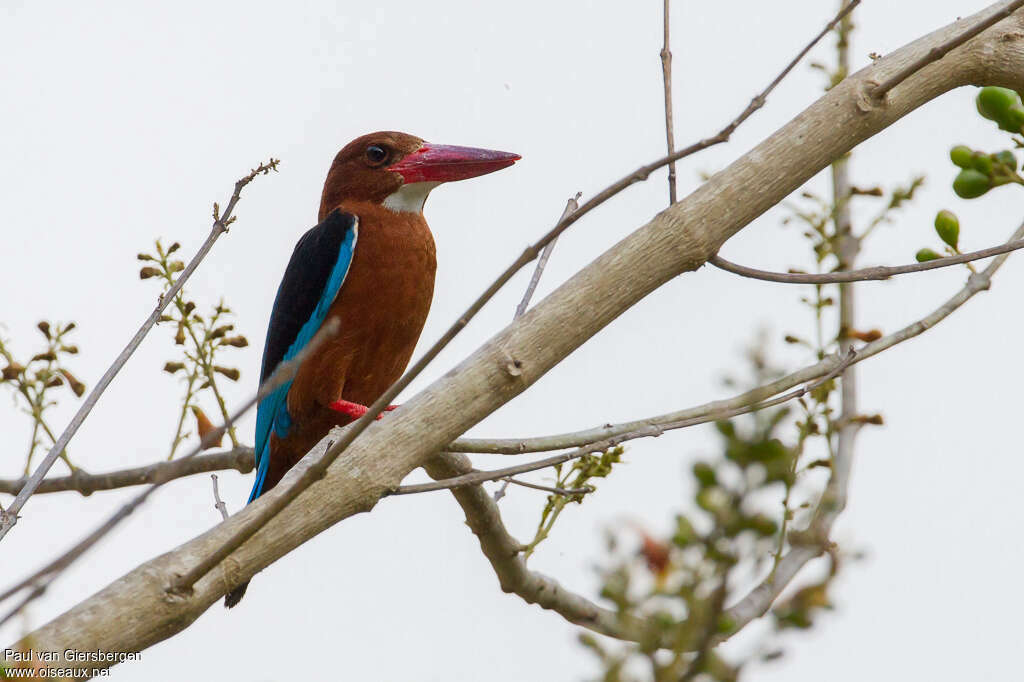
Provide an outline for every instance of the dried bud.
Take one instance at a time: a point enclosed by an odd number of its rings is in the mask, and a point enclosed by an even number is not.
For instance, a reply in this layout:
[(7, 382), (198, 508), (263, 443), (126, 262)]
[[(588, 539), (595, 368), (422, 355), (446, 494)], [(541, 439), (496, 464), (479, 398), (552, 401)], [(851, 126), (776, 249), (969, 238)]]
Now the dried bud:
[(187, 315), (191, 313), (195, 309), (196, 305), (194, 301), (189, 301), (185, 303), (184, 310), (184, 314)]
[(161, 275), (160, 272), (157, 268), (151, 266), (147, 266), (140, 269), (139, 275), (140, 279), (146, 279)]
[(784, 341), (789, 344), (798, 344), (802, 342), (800, 338), (793, 335), (788, 335), (788, 334), (784, 337)]
[(79, 348), (75, 345), (61, 345), (58, 349), (62, 352), (73, 355), (79, 353)]
[(179, 324), (177, 330), (174, 340), (176, 345), (183, 345), (185, 341), (185, 333), (183, 325)]
[(240, 377), (240, 370), (233, 368), (228, 368), (220, 366), (214, 366), (213, 369), (216, 372), (224, 376), (233, 381), (238, 381)]
[(167, 254), (169, 255), (180, 249), (180, 243), (176, 242), (174, 242), (167, 250)]
[(223, 344), (235, 347), (242, 348), (248, 346), (248, 342), (245, 336), (232, 336), (224, 339)]
[(175, 318), (169, 315), (163, 314), (158, 318), (158, 322), (166, 322), (171, 321)]
[(62, 378), (57, 374), (46, 381), (44, 385), (48, 388), (52, 388), (61, 386), (64, 382)]
[(880, 414), (875, 414), (873, 415), (863, 415), (855, 417), (854, 421), (861, 424), (870, 425), (884, 425), (884, 417)]
[(203, 450), (220, 446), (223, 438), (223, 434), (215, 441), (207, 442), (206, 438), (215, 432), (216, 428), (201, 409), (193, 405), (192, 410), (196, 420), (198, 434), (202, 442), (201, 446)]
[(865, 332), (854, 330), (849, 330), (848, 334), (850, 337), (866, 343), (876, 341), (882, 337), (882, 332), (876, 328)]
[(211, 339), (221, 338), (229, 331), (231, 331), (234, 327), (234, 325), (228, 324), (219, 327), (213, 330), (210, 335)]
[(167, 362), (164, 367), (163, 370), (168, 373), (173, 374), (185, 368), (185, 364), (181, 362)]
[(67, 381), (69, 386), (77, 397), (82, 397), (86, 389), (85, 385), (81, 382), (68, 371), (64, 369), (60, 369), (61, 373)]
[(33, 361), (38, 361), (42, 360), (49, 361), (55, 361), (56, 357), (55, 353), (51, 351), (46, 351), (48, 352), (37, 354), (30, 359)]
[(141, 261), (155, 261), (156, 259), (152, 256), (148, 254), (139, 252), (137, 255), (137, 259)]
[(169, 262), (168, 267), (169, 272), (178, 272), (184, 269), (185, 266), (183, 262), (179, 260)]
[(72, 321), (67, 324), (64, 328), (63, 333), (66, 333), (71, 331), (77, 327), (76, 323)]
[(40, 321), (37, 325), (37, 327), (45, 337), (45, 338), (49, 339), (51, 338), (50, 329), (50, 324), (45, 321)]
[(12, 380), (16, 378), (24, 371), (25, 367), (17, 363), (13, 362), (1, 370), (0, 371), (4, 380)]
[(644, 559), (648, 569), (651, 573), (657, 576), (662, 576), (668, 570), (670, 563), (670, 554), (668, 545), (653, 538), (646, 533), (642, 533), (642, 542), (640, 553)]

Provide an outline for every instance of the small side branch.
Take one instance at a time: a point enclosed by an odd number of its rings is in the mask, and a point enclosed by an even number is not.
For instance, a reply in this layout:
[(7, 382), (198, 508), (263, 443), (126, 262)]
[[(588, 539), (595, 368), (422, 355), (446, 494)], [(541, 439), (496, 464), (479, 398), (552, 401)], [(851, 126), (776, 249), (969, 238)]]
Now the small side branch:
[[(85, 496), (97, 492), (176, 479), (202, 473), (234, 469), (244, 474), (252, 471), (254, 467), (254, 454), (252, 448), (241, 446), (228, 451), (201, 455), (190, 458), (160, 462), (145, 466), (96, 474), (87, 474), (79, 471), (72, 475), (44, 479), (34, 494), (76, 491)], [(26, 479), (0, 480), (0, 493), (14, 494), (25, 486)]]
[(741, 276), (770, 282), (800, 284), (829, 284), (876, 280), (885, 280), (897, 275), (920, 272), (966, 263), (1007, 253), (1024, 248), (1024, 240), (1017, 240), (973, 252), (964, 253), (923, 262), (897, 266), (877, 266), (859, 269), (818, 274), (806, 273), (784, 273), (761, 270), (737, 264), (715, 255), (710, 258), (708, 262), (721, 269)]
[[(672, 92), (672, 54), (670, 50), (670, 0), (663, 0), (663, 46), (660, 52), (663, 76), (665, 121), (667, 152), (670, 156), (675, 152)], [(668, 180), (670, 204), (676, 203), (677, 198), (676, 166), (674, 160), (668, 164)]]
[(597, 452), (601, 452), (632, 439), (659, 436), (666, 431), (729, 418), (777, 405), (800, 397), (838, 375), (854, 361), (855, 354), (851, 349), (844, 361), (817, 381), (791, 392), (766, 401), (712, 413), (696, 418), (659, 426), (649, 426), (617, 436), (588, 444), (575, 450), (533, 462), (492, 471), (473, 472), (450, 479), (421, 484), (400, 486), (389, 494), (396, 495), (410, 494), (456, 488), (504, 478), (557, 465)]
[[(525, 313), (553, 250), (557, 241), (557, 237), (545, 245), (539, 256), (536, 267), (522, 299), (516, 309), (513, 319), (517, 319)], [(574, 197), (567, 200), (566, 206), (558, 221), (560, 223), (579, 208), (578, 201), (583, 193), (577, 192)]]
[(919, 58), (909, 63), (905, 67), (874, 87), (869, 91), (871, 96), (876, 99), (881, 99), (888, 92), (912, 75), (928, 65), (944, 57), (947, 53), (983, 32), (995, 24), (1011, 15), (1024, 5), (1024, 0), (1016, 0), (1003, 8), (992, 13), (992, 15), (954, 36), (949, 40), (932, 48)]

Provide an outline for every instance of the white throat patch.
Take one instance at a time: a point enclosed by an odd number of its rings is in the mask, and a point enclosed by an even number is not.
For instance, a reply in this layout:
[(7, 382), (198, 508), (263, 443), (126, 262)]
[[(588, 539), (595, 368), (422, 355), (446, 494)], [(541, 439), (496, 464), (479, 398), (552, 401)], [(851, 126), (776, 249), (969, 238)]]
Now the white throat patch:
[(384, 207), (396, 212), (421, 213), (426, 199), (431, 190), (435, 188), (442, 183), (434, 181), (403, 184), (398, 190), (387, 196), (383, 203)]

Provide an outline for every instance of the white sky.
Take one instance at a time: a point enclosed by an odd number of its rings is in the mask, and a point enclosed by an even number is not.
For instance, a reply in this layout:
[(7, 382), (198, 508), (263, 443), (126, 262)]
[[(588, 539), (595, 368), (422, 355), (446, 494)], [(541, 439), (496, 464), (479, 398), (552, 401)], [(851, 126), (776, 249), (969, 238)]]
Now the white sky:
[[(282, 159), (281, 172), (247, 188), (234, 226), (188, 286), (201, 302), (224, 296), (253, 345), (234, 354), (244, 378), (225, 390), (236, 405), (255, 389), (262, 338), (277, 282), (296, 238), (314, 222), (323, 176), (336, 150), (355, 136), (377, 129), (405, 130), (435, 142), (489, 147), (523, 154), (515, 168), (436, 191), (426, 207), (440, 250), (435, 303), (422, 338), (429, 344), (525, 245), (546, 231), (577, 189), (588, 195), (663, 152), (660, 65), (661, 3), (445, 2), (328, 3), (40, 3), (3, 0), (0, 4), (0, 174), (3, 266), (0, 270), (0, 320), (19, 355), (34, 352), (38, 319), (76, 320), (81, 354), (71, 366), (90, 387), (154, 304), (154, 285), (138, 282), (135, 255), (160, 235), (191, 254), (208, 232), (211, 202), (225, 202), (235, 179), (271, 154)], [(1019, 665), (1020, 539), (1019, 365), (1021, 263), (1015, 257), (984, 293), (932, 333), (860, 366), (863, 410), (884, 413), (887, 425), (861, 434), (849, 507), (834, 534), (849, 549), (865, 549), (869, 559), (847, 567), (834, 592), (837, 609), (810, 635), (788, 639), (787, 658), (750, 676), (760, 680), (864, 680), (884, 670), (888, 678), (1003, 680)], [(503, 594), (449, 494), (438, 493), (383, 501), (372, 514), (346, 520), (257, 576), (240, 608), (213, 607), (186, 631), (112, 671), (119, 680), (240, 679), (480, 680), (580, 679), (595, 669), (563, 619)], [(742, 280), (706, 268), (667, 284), (606, 329), (527, 392), (474, 430), (473, 435), (532, 436), (665, 412), (726, 395), (719, 381), (761, 325), (772, 332), (779, 360), (794, 369), (809, 359), (780, 343), (781, 334), (810, 328), (796, 288)], [(705, 3), (677, 0), (673, 22), (678, 145), (715, 132), (745, 104), (835, 12), (834, 2)], [(937, 244), (930, 223), (938, 207), (958, 211), (966, 250), (998, 243), (1016, 227), (1010, 189), (970, 204), (952, 196), (947, 148), (959, 142), (996, 148), (1005, 140), (973, 114), (972, 88), (933, 101), (856, 151), (854, 182), (892, 184), (926, 172), (929, 183), (913, 207), (868, 244), (864, 263), (905, 263), (919, 247)], [(584, 594), (593, 595), (604, 530), (628, 516), (665, 531), (689, 483), (688, 464), (717, 445), (710, 427), (630, 444), (625, 464), (586, 504), (569, 510), (531, 564)], [(69, 448), (76, 463), (97, 472), (151, 462), (167, 454), (180, 386), (159, 368), (177, 353), (162, 327), (148, 338)], [(172, 483), (32, 607), (27, 624), (39, 625), (138, 564), (196, 535), (217, 521), (207, 476)], [(0, 584), (21, 576), (107, 517), (129, 492), (70, 494), (35, 497), (4, 544)], [(560, 241), (537, 294), (542, 296), (664, 207), (665, 183), (661, 172), (579, 223)], [(926, 3), (867, 2), (858, 11), (852, 54), (856, 66), (987, 4), (984, 0), (934, 0)], [(681, 195), (781, 125), (820, 94), (821, 76), (802, 65), (728, 145), (689, 160), (680, 167)], [(964, 272), (954, 268), (861, 287), (860, 326), (891, 331), (931, 310), (963, 284)], [(726, 244), (723, 256), (774, 270), (808, 263), (806, 246), (777, 208)], [(507, 323), (528, 279), (522, 272), (413, 387), (423, 387)], [(27, 419), (6, 407), (0, 413), (3, 476), (20, 472)], [(523, 536), (532, 532), (544, 495), (515, 488), (501, 504), (508, 524)], [(220, 489), (231, 510), (239, 509), (252, 478), (225, 472)], [(67, 400), (51, 416), (62, 427), (76, 405)], [(0, 630), (5, 645), (27, 626), (21, 621)], [(831, 40), (812, 55), (831, 59)]]

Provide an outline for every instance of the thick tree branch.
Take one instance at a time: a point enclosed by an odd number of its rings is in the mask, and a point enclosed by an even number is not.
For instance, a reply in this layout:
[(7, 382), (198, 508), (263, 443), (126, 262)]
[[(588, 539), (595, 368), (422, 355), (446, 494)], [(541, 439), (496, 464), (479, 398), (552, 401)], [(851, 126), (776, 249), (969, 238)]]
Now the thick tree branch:
[[(406, 402), (391, 418), (374, 424), (318, 482), (195, 585), (187, 597), (166, 592), (173, 580), (226, 542), (284, 492), (280, 486), (208, 532), (144, 564), (31, 633), (14, 647), (59, 651), (72, 647), (82, 650), (139, 651), (185, 628), (226, 592), (299, 545), (343, 519), (373, 507), (385, 491), (397, 487), (403, 477), (435, 456), (444, 446), (524, 390), (603, 327), (665, 282), (704, 263), (726, 240), (847, 151), (940, 94), (965, 84), (982, 83), (1024, 88), (1024, 34), (1021, 17), (1016, 14), (958, 48), (950, 58), (910, 76), (881, 103), (873, 102), (867, 90), (959, 32), (959, 26), (946, 27), (918, 40), (843, 81), (765, 141), (595, 260), (452, 370)], [(286, 485), (295, 482), (325, 450), (321, 444), (286, 475)], [(1010, 4), (1005, 0), (970, 21), (977, 21)], [(988, 282), (973, 276), (974, 287), (983, 288)]]

